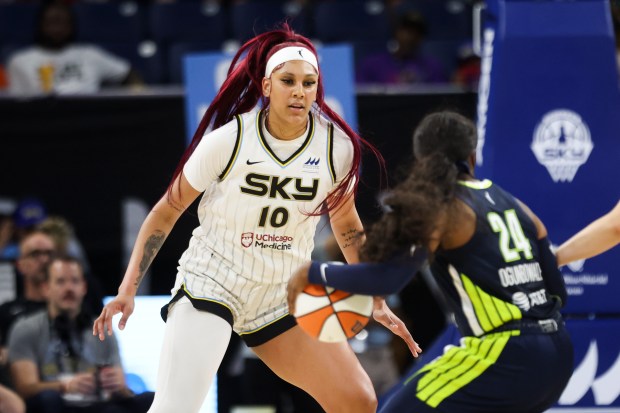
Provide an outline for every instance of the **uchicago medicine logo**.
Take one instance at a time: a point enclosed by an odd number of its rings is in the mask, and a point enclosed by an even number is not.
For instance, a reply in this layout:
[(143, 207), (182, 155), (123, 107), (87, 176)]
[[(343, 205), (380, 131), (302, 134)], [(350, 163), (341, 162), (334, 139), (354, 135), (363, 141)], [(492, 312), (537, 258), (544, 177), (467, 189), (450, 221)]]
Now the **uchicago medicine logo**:
[(547, 113), (536, 127), (531, 148), (539, 163), (545, 166), (555, 182), (571, 182), (577, 172), (578, 168), (587, 161), (593, 148), (590, 131), (587, 125), (577, 113), (566, 109), (559, 109)]

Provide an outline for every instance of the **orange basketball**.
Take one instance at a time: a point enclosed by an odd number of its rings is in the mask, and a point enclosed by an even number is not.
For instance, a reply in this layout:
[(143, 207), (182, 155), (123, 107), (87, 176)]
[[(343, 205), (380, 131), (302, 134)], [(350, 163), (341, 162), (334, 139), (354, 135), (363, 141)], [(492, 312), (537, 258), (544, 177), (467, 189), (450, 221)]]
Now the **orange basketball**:
[(373, 310), (373, 298), (369, 296), (348, 293), (328, 287), (311, 284), (306, 287), (297, 299), (295, 316), (300, 327), (311, 336), (325, 342), (340, 342), (352, 338), (364, 328), (368, 322)]

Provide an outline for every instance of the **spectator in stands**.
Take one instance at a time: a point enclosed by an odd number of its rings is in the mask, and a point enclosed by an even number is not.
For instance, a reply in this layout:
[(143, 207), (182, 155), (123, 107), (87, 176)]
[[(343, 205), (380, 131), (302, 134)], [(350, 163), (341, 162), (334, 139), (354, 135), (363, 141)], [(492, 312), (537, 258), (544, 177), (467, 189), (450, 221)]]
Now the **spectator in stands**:
[(44, 203), (36, 197), (27, 197), (19, 201), (13, 213), (14, 233), (15, 244), (14, 259), (18, 258), (18, 246), (25, 237), (27, 235), (33, 231), (37, 225), (44, 221), (47, 217), (47, 209)]
[(11, 385), (10, 377), (7, 367), (7, 360), (6, 349), (9, 329), (19, 317), (32, 313), (45, 307), (45, 297), (43, 289), (46, 267), (55, 251), (53, 240), (46, 234), (39, 232), (33, 232), (25, 237), (19, 244), (19, 256), (16, 261), (16, 266), (21, 278), (23, 286), (23, 293), (14, 300), (3, 303), (0, 307), (0, 384)]
[(46, 268), (55, 252), (55, 246), (52, 238), (46, 234), (39, 231), (35, 231), (25, 237), (21, 242), (19, 247), (20, 253), (19, 257), (16, 262), (17, 269), (22, 278), (23, 288), (23, 294), (19, 297), (12, 301), (7, 302), (0, 305), (0, 336), (2, 347), (6, 345), (8, 332), (11, 326), (18, 317), (41, 309), (45, 307), (45, 296), (43, 287)]
[(0, 260), (4, 260), (6, 261), (13, 260), (15, 257), (17, 249), (14, 243), (14, 225), (13, 220), (11, 214), (4, 211), (0, 211)]
[(47, 308), (17, 321), (11, 330), (9, 340), (9, 359), (14, 385), (19, 394), (25, 399), (29, 413), (58, 413), (68, 411), (86, 413), (145, 413), (153, 401), (153, 393), (149, 391), (135, 396), (127, 386), (122, 367), (117, 343), (112, 336), (102, 343), (91, 334), (92, 317), (82, 311), (82, 303), (87, 287), (82, 268), (78, 260), (67, 256), (60, 256), (52, 259), (47, 269), (44, 287), (48, 302)]
[(10, 389), (4, 386), (0, 385), (0, 413), (25, 413), (25, 405), (22, 399), (15, 393)]
[(84, 271), (89, 288), (84, 301), (85, 310), (92, 314), (99, 314), (103, 307), (103, 292), (101, 284), (97, 278), (92, 275), (85, 251), (76, 236), (73, 226), (65, 218), (58, 216), (49, 216), (37, 225), (36, 229), (45, 233), (53, 239), (55, 245), (55, 249), (58, 255), (68, 255), (74, 257), (79, 261)]
[(85, 252), (81, 244), (75, 235), (75, 231), (72, 225), (65, 218), (58, 216), (49, 216), (37, 225), (37, 229), (38, 229), (52, 237), (56, 246), (57, 252), (61, 255), (69, 255), (78, 258), (85, 271), (88, 272), (89, 266)]
[(62, 94), (89, 93), (97, 92), (104, 85), (110, 84), (119, 85), (135, 85), (143, 82), (127, 61), (106, 52), (97, 46), (75, 44), (76, 23), (71, 7), (62, 1), (47, 2), (42, 6), (38, 16), (35, 37), (36, 45), (17, 52), (9, 58), (8, 67), (9, 90), (13, 95)]
[(406, 84), (447, 82), (448, 80), (444, 70), (439, 61), (423, 52), (422, 47), (427, 31), (427, 25), (422, 15), (416, 12), (410, 11), (400, 16), (394, 32), (395, 46), (393, 50), (387, 50), (381, 53), (373, 55), (363, 59), (357, 71), (356, 80), (358, 84)]
[(7, 89), (8, 85), (8, 83), (6, 71), (4, 65), (0, 64), (0, 91), (3, 91)]
[(466, 90), (471, 91), (477, 91), (480, 76), (481, 64), (481, 58), (474, 53), (471, 43), (466, 43), (461, 46), (458, 51), (457, 62), (457, 66), (452, 78), (452, 82)]

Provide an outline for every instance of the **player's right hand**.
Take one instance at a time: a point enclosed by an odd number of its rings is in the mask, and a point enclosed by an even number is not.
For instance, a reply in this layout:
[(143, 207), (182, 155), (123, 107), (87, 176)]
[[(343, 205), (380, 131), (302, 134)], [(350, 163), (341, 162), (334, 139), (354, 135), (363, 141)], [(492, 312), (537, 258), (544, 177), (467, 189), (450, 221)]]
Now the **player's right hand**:
[(93, 335), (98, 336), (101, 341), (105, 341), (105, 330), (111, 336), (113, 332), (112, 325), (112, 320), (113, 316), (119, 313), (123, 313), (118, 325), (120, 330), (124, 329), (128, 319), (133, 312), (135, 303), (133, 295), (119, 294), (111, 301), (105, 305), (99, 317), (94, 321), (93, 330)]

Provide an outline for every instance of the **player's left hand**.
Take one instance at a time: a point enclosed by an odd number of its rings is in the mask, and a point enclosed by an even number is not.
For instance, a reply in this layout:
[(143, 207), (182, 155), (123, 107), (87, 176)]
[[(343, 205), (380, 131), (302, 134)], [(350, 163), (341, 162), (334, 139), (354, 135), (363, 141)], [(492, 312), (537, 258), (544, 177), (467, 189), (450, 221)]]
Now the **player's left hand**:
[(387, 305), (383, 297), (374, 297), (374, 305), (373, 318), (387, 328), (394, 334), (400, 337), (404, 340), (414, 357), (417, 357), (423, 351), (415, 341), (405, 325), (391, 310)]
[(289, 280), (287, 287), (287, 299), (289, 310), (289, 314), (294, 315), (295, 313), (295, 306), (297, 298), (304, 288), (309, 284), (308, 277), (311, 262), (307, 262), (295, 270), (295, 271)]

